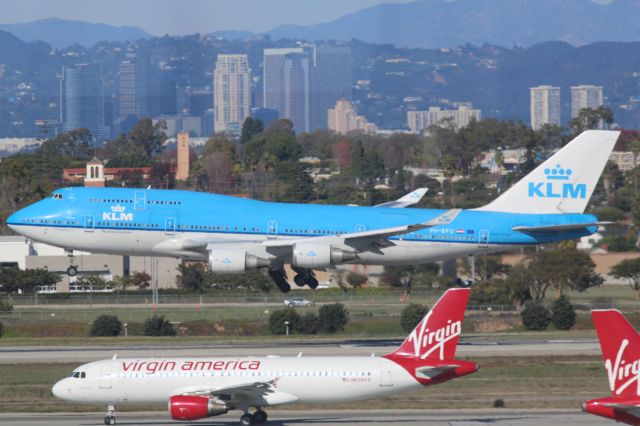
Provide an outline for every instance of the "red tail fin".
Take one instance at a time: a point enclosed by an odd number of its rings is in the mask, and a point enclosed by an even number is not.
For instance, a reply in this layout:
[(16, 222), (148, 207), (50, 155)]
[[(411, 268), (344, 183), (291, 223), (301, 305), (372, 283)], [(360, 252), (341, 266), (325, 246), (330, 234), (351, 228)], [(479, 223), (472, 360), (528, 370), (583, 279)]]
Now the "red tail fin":
[(457, 344), (462, 330), (462, 323), (471, 289), (449, 289), (436, 303), (398, 349), (390, 355), (432, 360), (454, 360)]
[(636, 330), (618, 310), (594, 310), (591, 315), (599, 338), (602, 354), (612, 393), (618, 397), (636, 397), (640, 395), (640, 383), (637, 379), (640, 375), (640, 338)]

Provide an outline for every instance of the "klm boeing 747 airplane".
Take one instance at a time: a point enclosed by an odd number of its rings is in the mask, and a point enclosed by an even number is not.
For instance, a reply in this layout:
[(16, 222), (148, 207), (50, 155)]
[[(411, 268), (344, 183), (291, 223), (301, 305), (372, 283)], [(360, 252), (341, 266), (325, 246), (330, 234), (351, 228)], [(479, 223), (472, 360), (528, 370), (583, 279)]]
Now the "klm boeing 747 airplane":
[(488, 205), (470, 210), (401, 209), (421, 197), (422, 193), (413, 193), (397, 201), (374, 207), (273, 203), (213, 194), (173, 190), (74, 187), (57, 190), (49, 197), (16, 212), (6, 222), (14, 231), (31, 239), (63, 248), (71, 253), (75, 250), (120, 255), (167, 256), (208, 262), (210, 269), (218, 273), (240, 273), (253, 268), (268, 268), (271, 276), (282, 292), (291, 290), (283, 266), (288, 262), (296, 273), (294, 283), (314, 288), (319, 284), (312, 271), (349, 263), (383, 265), (424, 263), (470, 255), (503, 251), (519, 247), (582, 237), (594, 233), (599, 225), (598, 219), (584, 211), (619, 135), (616, 131), (585, 131)]

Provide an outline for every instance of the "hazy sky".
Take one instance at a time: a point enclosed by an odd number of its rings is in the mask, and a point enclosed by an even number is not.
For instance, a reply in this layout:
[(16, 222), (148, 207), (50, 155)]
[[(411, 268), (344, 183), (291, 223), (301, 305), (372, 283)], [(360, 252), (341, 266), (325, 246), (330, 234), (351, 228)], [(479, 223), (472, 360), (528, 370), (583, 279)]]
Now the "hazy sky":
[(296, 23), (305, 25), (329, 21), (344, 15), (378, 3), (406, 3), (412, 0), (105, 0), (0, 0), (0, 23), (15, 23), (55, 17), (65, 19), (106, 23), (114, 25), (130, 25), (139, 27), (155, 35), (173, 34), (177, 35), (236, 29), (262, 32), (282, 24)]

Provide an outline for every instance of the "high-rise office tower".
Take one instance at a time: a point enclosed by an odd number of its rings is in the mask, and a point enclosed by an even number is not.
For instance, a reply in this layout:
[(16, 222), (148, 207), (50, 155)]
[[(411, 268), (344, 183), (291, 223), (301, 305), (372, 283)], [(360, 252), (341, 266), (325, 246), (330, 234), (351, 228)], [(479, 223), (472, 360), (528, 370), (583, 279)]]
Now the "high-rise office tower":
[(142, 118), (151, 115), (148, 106), (149, 99), (148, 95), (147, 72), (145, 61), (130, 53), (120, 64), (119, 71), (119, 101), (120, 111), (119, 116), (121, 122), (130, 121), (135, 122)]
[(105, 106), (103, 80), (100, 67), (96, 65), (78, 64), (69, 68), (63, 68), (61, 76), (60, 96), (61, 116), (63, 123), (63, 131), (69, 131), (84, 128), (89, 129), (93, 137), (100, 142), (109, 138), (109, 130), (105, 123)]
[(561, 124), (560, 107), (560, 87), (546, 85), (530, 88), (530, 111), (531, 127), (536, 131), (546, 124), (559, 126)]
[(235, 136), (239, 136), (245, 119), (250, 116), (250, 106), (251, 78), (247, 54), (218, 54), (214, 76), (214, 100), (215, 128), (216, 132), (226, 132)]
[(350, 46), (330, 45), (318, 45), (315, 49), (315, 58), (312, 76), (312, 93), (311, 98), (312, 108), (312, 121), (311, 126), (312, 130), (328, 127), (327, 118), (327, 110), (335, 106), (337, 101), (342, 99), (351, 100), (352, 96), (351, 51)]
[(573, 118), (577, 117), (582, 109), (587, 108), (596, 109), (603, 105), (603, 87), (601, 86), (587, 85), (571, 86), (571, 117)]
[(311, 130), (311, 76), (312, 60), (311, 55), (302, 48), (290, 48), (286, 49), (264, 49), (263, 77), (264, 90), (264, 108), (277, 110), (280, 118), (292, 120), (295, 132), (307, 132)]

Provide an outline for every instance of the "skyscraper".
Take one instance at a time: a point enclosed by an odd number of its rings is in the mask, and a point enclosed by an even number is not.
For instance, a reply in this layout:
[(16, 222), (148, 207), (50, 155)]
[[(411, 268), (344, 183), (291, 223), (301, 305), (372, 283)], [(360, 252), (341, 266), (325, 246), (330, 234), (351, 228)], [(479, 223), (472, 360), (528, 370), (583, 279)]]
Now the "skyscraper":
[(125, 60), (120, 63), (119, 72), (119, 101), (120, 111), (119, 115), (121, 123), (128, 121), (135, 122), (142, 118), (151, 115), (148, 106), (148, 100), (147, 68), (145, 61), (130, 53)]
[(530, 88), (530, 109), (531, 127), (536, 131), (546, 124), (559, 126), (561, 124), (560, 107), (560, 87), (546, 85)]
[(214, 102), (215, 128), (216, 132), (226, 132), (239, 137), (244, 120), (250, 115), (250, 96), (251, 80), (247, 54), (218, 54), (216, 65), (214, 73)]
[(601, 86), (587, 85), (571, 86), (571, 117), (573, 118), (577, 117), (582, 109), (587, 108), (596, 109), (603, 105), (603, 87)]
[(60, 94), (61, 116), (63, 123), (63, 131), (69, 131), (84, 128), (89, 129), (93, 137), (101, 141), (109, 138), (109, 130), (105, 123), (105, 116), (104, 87), (100, 67), (96, 65), (78, 64), (69, 68), (62, 68)]
[(264, 87), (264, 107), (278, 111), (279, 117), (291, 120), (296, 132), (307, 132), (311, 130), (311, 70), (312, 64), (310, 54), (302, 48), (289, 48), (287, 49), (265, 49), (263, 69), (264, 75), (263, 81)]
[(327, 110), (333, 107), (337, 101), (342, 99), (351, 100), (352, 96), (351, 51), (350, 46), (328, 45), (318, 45), (315, 49), (315, 58), (312, 79), (312, 94), (311, 98), (312, 108), (312, 121), (311, 126), (312, 130), (328, 127), (327, 118)]

